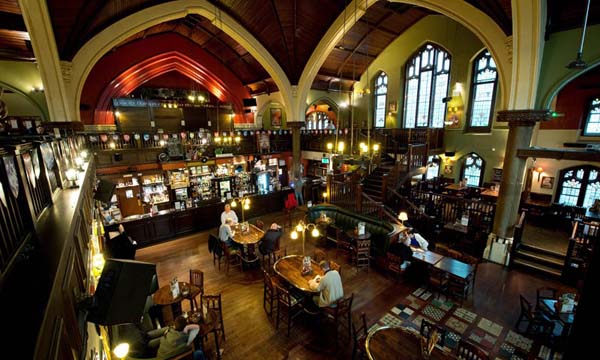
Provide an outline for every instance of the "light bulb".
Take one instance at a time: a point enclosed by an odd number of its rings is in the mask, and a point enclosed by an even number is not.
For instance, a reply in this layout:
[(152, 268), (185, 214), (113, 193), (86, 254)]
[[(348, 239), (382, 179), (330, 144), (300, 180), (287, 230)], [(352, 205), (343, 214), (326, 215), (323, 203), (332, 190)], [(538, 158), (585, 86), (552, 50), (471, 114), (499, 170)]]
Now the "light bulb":
[(322, 196), (324, 197), (322, 198), (326, 198), (327, 196), (327, 192), (323, 192)]
[(300, 232), (304, 231), (304, 228), (302, 223), (299, 223), (296, 227), (296, 231)]
[(77, 172), (75, 169), (71, 168), (67, 170), (65, 174), (68, 181), (76, 181), (77, 179)]
[(298, 232), (294, 231), (292, 231), (290, 237), (291, 235), (291, 239), (295, 240), (298, 239)]
[(249, 210), (250, 208), (249, 204), (247, 202), (244, 206), (245, 211), (246, 210)]
[(113, 142), (112, 141), (109, 145), (111, 149), (115, 149), (116, 148), (116, 144)]
[(343, 152), (345, 147), (345, 143), (343, 142), (339, 142), (338, 145), (338, 151)]
[(332, 150), (333, 148), (333, 143), (327, 143), (327, 148), (328, 150)]
[(233, 200), (230, 205), (232, 206), (230, 207), (235, 207), (233, 208), (237, 207), (237, 202), (234, 200)]
[(129, 348), (129, 344), (127, 343), (120, 343), (114, 348), (113, 352), (117, 358), (123, 358), (128, 354)]
[(250, 203), (250, 199), (248, 198), (247, 197), (244, 201), (246, 205), (249, 205)]
[(379, 144), (375, 144), (373, 145), (373, 149), (375, 152), (379, 151), (379, 146), (380, 148)]
[(80, 155), (81, 155), (82, 158), (85, 159), (88, 157), (88, 152), (86, 150), (82, 150)]
[(235, 142), (238, 143), (241, 141), (241, 137), (240, 136), (236, 136), (235, 138)]
[(312, 230), (311, 235), (314, 237), (319, 237), (320, 233), (319, 235), (319, 231), (316, 227)]

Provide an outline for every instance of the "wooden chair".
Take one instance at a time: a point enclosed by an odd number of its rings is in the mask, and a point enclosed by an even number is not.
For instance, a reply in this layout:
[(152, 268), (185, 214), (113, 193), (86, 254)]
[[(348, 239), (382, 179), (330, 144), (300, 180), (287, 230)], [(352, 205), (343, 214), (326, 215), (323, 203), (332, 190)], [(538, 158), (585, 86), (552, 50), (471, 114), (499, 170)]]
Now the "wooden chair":
[(261, 230), (265, 229), (264, 228), (264, 222), (261, 220), (256, 220), (255, 225), (255, 226)]
[[(349, 340), (352, 336), (352, 323), (351, 310), (353, 299), (353, 293), (349, 296), (341, 299), (337, 301), (335, 307), (325, 307), (321, 308), (327, 317), (333, 320), (334, 328), (334, 336), (336, 343), (336, 350), (338, 346), (339, 325), (346, 323), (348, 331), (347, 335)], [(346, 321), (343, 319), (346, 318)]]
[(461, 338), (459, 341), (456, 352), (456, 355), (459, 360), (489, 360), (489, 357), (487, 353), (478, 347), (465, 340)]
[(284, 248), (282, 249), (276, 250), (271, 253), (271, 264), (275, 264), (278, 260), (288, 255), (287, 254), (286, 248)]
[(268, 272), (263, 270), (264, 287), (263, 300), (263, 307), (267, 315), (270, 317), (272, 316), (274, 308), (277, 304), (278, 298), (276, 287), (274, 283), (274, 279), (272, 277)]
[(350, 256), (353, 252), (353, 248), (354, 248), (351, 241), (347, 236), (340, 228), (336, 229), (336, 242), (337, 240), (336, 249), (336, 260), (341, 252), (342, 253), (346, 256)]
[(342, 267), (339, 264), (332, 260), (330, 260), (330, 266), (331, 270), (336, 270), (340, 275), (341, 276)]
[(420, 329), (420, 335), (424, 337), (425, 339), (429, 339), (434, 329), (438, 332), (439, 336), (437, 343), (441, 346), (445, 346), (446, 331), (447, 330), (439, 326), (424, 319), (422, 319)]
[(354, 260), (357, 268), (366, 268), (368, 272), (370, 265), (370, 248), (371, 240), (358, 240), (355, 248), (354, 249)]
[(215, 295), (209, 295), (203, 294), (201, 297), (201, 306), (205, 307), (208, 310), (212, 310), (218, 313), (218, 320), (219, 326), (218, 324), (215, 328), (216, 333), (221, 332), (223, 340), (226, 340), (225, 333), (223, 318), (222, 309), (222, 299), (221, 294)]
[(460, 260), (462, 257), (462, 253), (459, 251), (452, 249), (448, 249), (447, 254), (447, 256), (451, 257), (457, 260)]
[(520, 326), (524, 321), (527, 325), (523, 333), (529, 335), (550, 335), (553, 333), (554, 323), (541, 312), (534, 311), (532, 304), (522, 295), (519, 294), (521, 311), (515, 327), (520, 332)]
[(324, 251), (319, 249), (315, 249), (314, 252), (313, 259), (318, 263), (323, 260), (326, 260), (327, 256), (325, 252)]
[(446, 292), (448, 285), (448, 278), (447, 273), (443, 271), (432, 266), (429, 267), (428, 287), (433, 291), (440, 293)]
[(365, 345), (366, 339), (368, 334), (368, 330), (366, 316), (363, 311), (360, 315), (358, 327), (353, 320), (353, 343), (352, 360), (358, 359), (356, 358), (362, 359), (367, 357)]
[(388, 252), (386, 255), (386, 268), (389, 274), (393, 276), (395, 281), (396, 280), (404, 273), (405, 269), (402, 268), (403, 260), (401, 257)]
[(230, 266), (239, 267), (243, 272), (243, 263), (242, 258), (238, 250), (232, 250), (223, 242), (221, 242), (221, 247), (224, 255), (222, 256), (225, 258), (226, 274), (228, 274)]
[[(196, 286), (200, 289), (200, 291), (199, 295), (201, 296), (204, 292), (204, 274), (201, 270), (190, 269), (190, 284)], [(190, 306), (192, 310), (193, 311), (195, 310), (193, 309), (199, 310), (198, 304), (195, 297), (190, 299)]]
[(209, 234), (208, 247), (209, 245), (209, 252), (213, 252), (213, 266), (214, 264), (215, 266), (218, 261), (219, 271), (221, 264), (221, 260), (224, 256), (221, 245), (222, 242), (220, 241), (218, 237), (213, 234)]
[(276, 285), (277, 297), (277, 312), (276, 329), (279, 329), (279, 324), (282, 319), (286, 322), (287, 326), (287, 335), (289, 338), (292, 324), (294, 319), (303, 313), (303, 300), (295, 296), (289, 291), (284, 287), (280, 285)]

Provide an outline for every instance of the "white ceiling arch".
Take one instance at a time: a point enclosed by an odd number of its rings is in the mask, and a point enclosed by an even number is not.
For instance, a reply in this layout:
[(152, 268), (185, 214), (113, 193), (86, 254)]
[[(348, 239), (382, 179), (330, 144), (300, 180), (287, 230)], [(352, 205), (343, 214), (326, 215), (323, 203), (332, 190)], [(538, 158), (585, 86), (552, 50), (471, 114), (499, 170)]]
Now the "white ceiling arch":
[(287, 113), (291, 113), (291, 96), (292, 90), (290, 82), (285, 73), (278, 63), (257, 39), (235, 20), (206, 0), (176, 0), (146, 8), (122, 19), (109, 26), (84, 44), (74, 57), (72, 61), (70, 84), (71, 104), (78, 120), (80, 120), (79, 109), (80, 99), (85, 81), (91, 70), (101, 57), (130, 36), (158, 24), (172, 20), (185, 17), (190, 14), (197, 14), (211, 20), (215, 25), (245, 48), (265, 69), (275, 82), (282, 94), (282, 101)]

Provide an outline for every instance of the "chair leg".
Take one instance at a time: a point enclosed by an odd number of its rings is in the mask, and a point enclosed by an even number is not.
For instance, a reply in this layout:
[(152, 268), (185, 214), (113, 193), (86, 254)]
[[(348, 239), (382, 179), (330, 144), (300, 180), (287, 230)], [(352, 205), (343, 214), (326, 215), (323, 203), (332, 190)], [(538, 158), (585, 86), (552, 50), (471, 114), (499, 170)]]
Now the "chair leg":
[(278, 329), (280, 320), (280, 306), (278, 306), (277, 309), (277, 314), (276, 325), (276, 329)]
[(288, 316), (287, 331), (287, 335), (289, 339), (290, 333), (292, 317), (292, 314), (291, 309), (288, 308)]

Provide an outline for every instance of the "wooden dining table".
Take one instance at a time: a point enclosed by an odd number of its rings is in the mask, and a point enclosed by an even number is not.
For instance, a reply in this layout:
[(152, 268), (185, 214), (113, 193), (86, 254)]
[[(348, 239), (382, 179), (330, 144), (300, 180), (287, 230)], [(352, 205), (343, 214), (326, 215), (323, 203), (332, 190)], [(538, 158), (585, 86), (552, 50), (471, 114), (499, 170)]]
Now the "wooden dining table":
[(215, 309), (207, 309), (203, 312), (192, 311), (185, 313), (187, 318), (188, 324), (195, 324), (199, 325), (199, 332), (194, 340), (196, 349), (202, 348), (202, 339), (212, 332), (214, 334), (216, 354), (217, 354), (217, 359), (221, 359), (219, 348), (219, 342), (218, 327), (220, 323), (219, 314)]
[(547, 314), (553, 319), (557, 319), (563, 326), (561, 335), (565, 336), (569, 334), (572, 325), (574, 321), (575, 311), (564, 312), (557, 308), (558, 300), (554, 299), (542, 299), (541, 302), (542, 310)]
[[(399, 359), (408, 360), (421, 360), (425, 358), (421, 355), (421, 336), (416, 332), (400, 327), (383, 326), (371, 331), (368, 333), (365, 346), (369, 360), (395, 360)], [(436, 345), (428, 358), (431, 360), (452, 360), (457, 359), (452, 353)]]
[(455, 259), (450, 257), (444, 257), (433, 266), (447, 273), (452, 276), (465, 280), (472, 274), (475, 268), (474, 266)]
[(299, 290), (306, 292), (317, 293), (317, 291), (310, 289), (309, 281), (317, 275), (324, 276), (324, 272), (318, 263), (311, 259), (312, 267), (312, 273), (305, 275), (301, 273), (303, 262), (303, 255), (290, 255), (282, 258), (275, 262), (273, 266), (275, 273)]
[(231, 229), (234, 230), (233, 241), (241, 245), (242, 251), (242, 258), (246, 263), (250, 263), (258, 261), (259, 257), (257, 253), (257, 243), (262, 239), (264, 235), (264, 231), (252, 224), (249, 224), (247, 231), (243, 232), (241, 230), (241, 224), (237, 224)]
[[(153, 301), (156, 305), (161, 305), (162, 317), (163, 323), (167, 324), (173, 321), (177, 316), (182, 314), (181, 301), (188, 299), (192, 299), (200, 293), (200, 288), (185, 282), (178, 282), (180, 291), (178, 297), (173, 297), (172, 294), (170, 284), (165, 285), (160, 288), (152, 295)], [(183, 290), (187, 288), (189, 290), (187, 294), (183, 294)]]
[(412, 256), (413, 259), (423, 262), (429, 265), (434, 265), (444, 258), (444, 256), (435, 252), (418, 248), (412, 247), (411, 245), (411, 250), (413, 251)]

